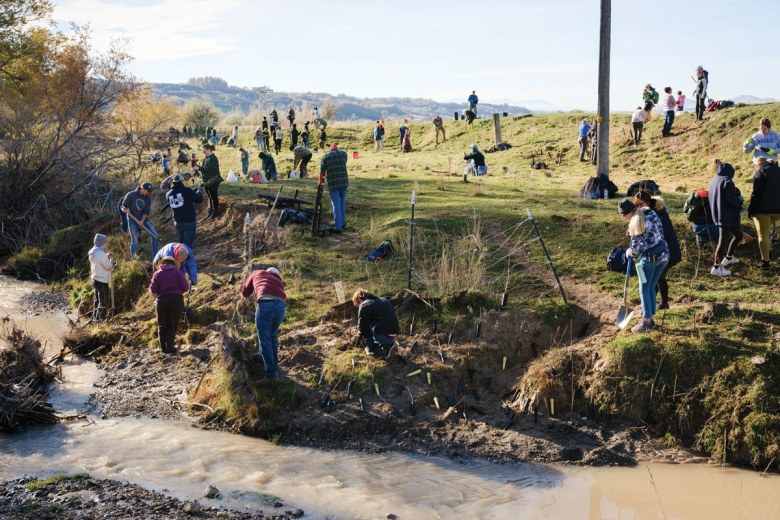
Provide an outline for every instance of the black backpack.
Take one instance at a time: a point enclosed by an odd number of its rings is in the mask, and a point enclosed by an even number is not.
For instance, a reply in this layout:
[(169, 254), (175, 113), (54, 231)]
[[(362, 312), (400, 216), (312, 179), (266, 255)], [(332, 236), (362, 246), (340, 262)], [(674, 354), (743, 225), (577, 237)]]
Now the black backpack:
[(379, 260), (388, 259), (391, 257), (394, 252), (391, 240), (385, 240), (376, 248), (372, 251), (366, 256), (365, 261), (374, 262)]
[(647, 192), (651, 195), (660, 195), (661, 191), (659, 187), (655, 181), (651, 180), (641, 180), (634, 183), (628, 188), (626, 195), (628, 197), (632, 197), (639, 191), (643, 190)]
[(627, 267), (627, 263), (626, 250), (621, 247), (615, 247), (608, 255), (606, 265), (607, 270), (615, 272), (626, 273)]

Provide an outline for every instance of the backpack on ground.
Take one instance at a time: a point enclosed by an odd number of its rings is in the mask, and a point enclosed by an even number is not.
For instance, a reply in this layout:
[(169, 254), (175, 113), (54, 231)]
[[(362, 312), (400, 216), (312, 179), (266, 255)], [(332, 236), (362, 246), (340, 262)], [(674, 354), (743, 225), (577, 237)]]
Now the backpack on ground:
[[(605, 198), (612, 198), (618, 193), (618, 188), (605, 174), (601, 174), (596, 177), (589, 177), (579, 195), (582, 197), (594, 199)], [(607, 197), (603, 197), (606, 190)]]
[(627, 261), (625, 248), (619, 247), (615, 247), (608, 255), (606, 265), (607, 270), (615, 272), (625, 273), (627, 269)]
[(391, 240), (385, 240), (376, 248), (372, 251), (366, 256), (365, 260), (369, 262), (374, 262), (380, 260), (388, 259), (393, 255), (394, 251)]
[(631, 197), (635, 195), (638, 191), (643, 190), (647, 192), (651, 195), (660, 195), (661, 191), (659, 187), (655, 181), (651, 180), (641, 180), (634, 183), (628, 188), (626, 195), (627, 197)]

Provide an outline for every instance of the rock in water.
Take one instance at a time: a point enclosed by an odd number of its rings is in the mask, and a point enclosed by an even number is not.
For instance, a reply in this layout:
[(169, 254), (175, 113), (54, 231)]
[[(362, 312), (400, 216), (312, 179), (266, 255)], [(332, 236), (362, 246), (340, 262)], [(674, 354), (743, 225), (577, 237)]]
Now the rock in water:
[(209, 485), (203, 493), (203, 496), (206, 498), (213, 499), (219, 496), (220, 493), (218, 489), (214, 486), (213, 485)]

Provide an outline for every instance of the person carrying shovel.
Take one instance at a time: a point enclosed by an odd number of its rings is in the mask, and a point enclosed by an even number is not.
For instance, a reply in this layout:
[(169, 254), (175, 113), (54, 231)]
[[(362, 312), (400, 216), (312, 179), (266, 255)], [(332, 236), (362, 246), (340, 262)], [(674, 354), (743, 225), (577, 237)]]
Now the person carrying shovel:
[(630, 246), (626, 251), (626, 257), (630, 259), (636, 259), (636, 270), (639, 281), (640, 296), (643, 320), (630, 330), (635, 333), (649, 332), (656, 329), (654, 318), (657, 310), (656, 301), (656, 286), (669, 260), (669, 247), (664, 238), (662, 223), (656, 213), (649, 208), (638, 208), (630, 199), (624, 199), (619, 204), (619, 211), (624, 220), (628, 220), (628, 234), (630, 238)]
[(123, 223), (123, 230), (126, 226), (130, 234), (130, 259), (134, 260), (138, 244), (138, 238), (139, 230), (143, 229), (146, 233), (150, 235), (152, 248), (152, 255), (156, 254), (158, 247), (158, 234), (148, 219), (151, 211), (152, 201), (151, 196), (154, 189), (151, 183), (145, 182), (135, 190), (130, 192), (125, 195), (120, 203), (121, 216)]

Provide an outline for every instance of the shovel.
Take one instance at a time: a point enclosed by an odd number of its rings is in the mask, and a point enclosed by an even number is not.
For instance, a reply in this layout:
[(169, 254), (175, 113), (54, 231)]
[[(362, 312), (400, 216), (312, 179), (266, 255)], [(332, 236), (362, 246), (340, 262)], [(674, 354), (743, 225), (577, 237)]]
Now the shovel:
[(628, 309), (627, 304), (627, 289), (630, 273), (632, 258), (628, 258), (627, 261), (626, 277), (625, 278), (623, 303), (619, 308), (616, 319), (616, 324), (619, 329), (624, 329), (630, 322), (633, 315), (633, 311)]

